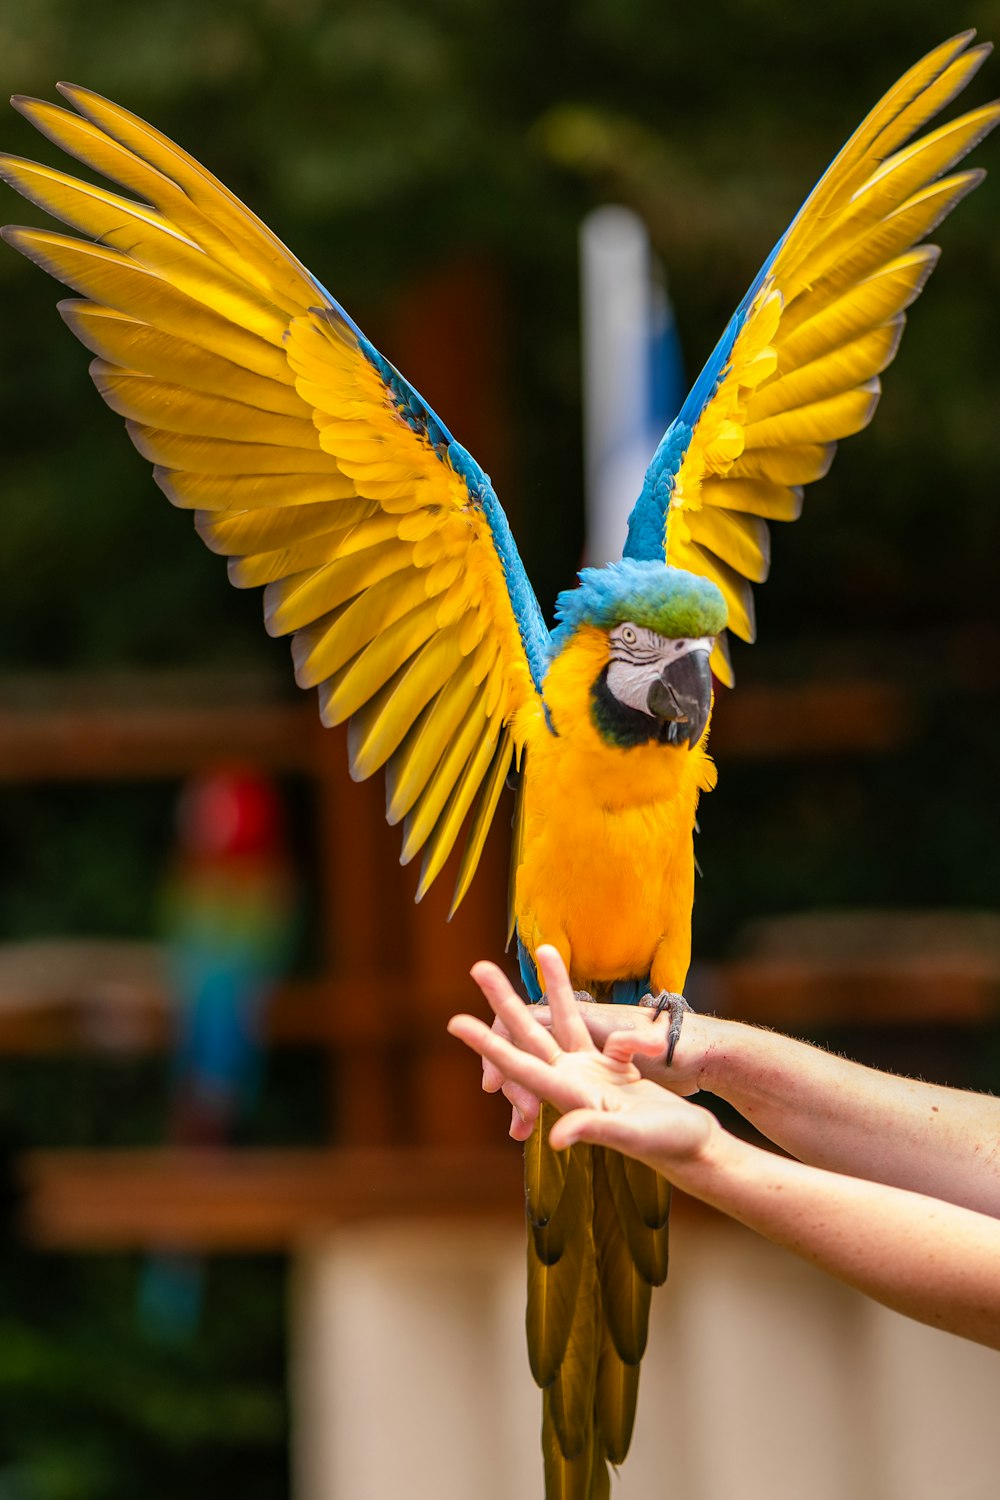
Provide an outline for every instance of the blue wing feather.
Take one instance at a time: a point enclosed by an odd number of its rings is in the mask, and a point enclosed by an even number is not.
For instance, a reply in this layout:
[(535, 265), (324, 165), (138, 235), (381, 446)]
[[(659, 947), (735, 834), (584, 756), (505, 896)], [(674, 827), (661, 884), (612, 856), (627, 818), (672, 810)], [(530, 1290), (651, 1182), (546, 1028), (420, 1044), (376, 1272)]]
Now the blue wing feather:
[(527, 1000), (529, 1004), (539, 1003), (544, 996), (538, 978), (536, 966), (518, 931), (517, 936), (517, 953), (519, 969), (526, 993)]
[(377, 372), (400, 416), (417, 435), (424, 438), (439, 459), (464, 481), (472, 502), (485, 516), (504, 577), (534, 686), (539, 693), (551, 658), (551, 638), (535, 594), (526, 573), (505, 514), (488, 475), (465, 448), (459, 444), (431, 406), (385, 357), (376, 349), (341, 305), (323, 289), (331, 305), (315, 312), (357, 348)]
[(480, 507), (488, 522), (493, 543), (503, 570), (509, 596), (535, 688), (540, 693), (551, 656), (551, 637), (517, 549), (504, 511), (488, 477), (472, 456), (459, 444), (452, 440), (443, 459), (465, 482), (473, 503)]
[(667, 429), (656, 450), (644, 477), (643, 489), (628, 519), (628, 533), (622, 557), (638, 560), (665, 560), (666, 516), (677, 475), (689, 446), (695, 426), (725, 377), (730, 357), (751, 305), (766, 278), (787, 234), (787, 229), (765, 260), (687, 396), (677, 416)]

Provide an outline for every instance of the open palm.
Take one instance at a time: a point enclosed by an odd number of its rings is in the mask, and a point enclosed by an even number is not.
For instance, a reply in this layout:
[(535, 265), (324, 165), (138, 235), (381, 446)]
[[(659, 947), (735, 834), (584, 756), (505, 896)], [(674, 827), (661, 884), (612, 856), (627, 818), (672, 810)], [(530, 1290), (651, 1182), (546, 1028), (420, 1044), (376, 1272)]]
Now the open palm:
[(613, 1032), (598, 1051), (579, 1012), (566, 969), (556, 949), (543, 944), (536, 952), (550, 1010), (551, 1030), (540, 1025), (499, 968), (489, 963), (478, 963), (471, 972), (510, 1040), (468, 1014), (452, 1017), (448, 1030), (533, 1095), (550, 1101), (562, 1114), (549, 1134), (550, 1145), (559, 1150), (581, 1141), (613, 1147), (669, 1173), (669, 1161), (688, 1161), (706, 1148), (716, 1127), (714, 1118), (706, 1111), (679, 1098), (642, 1077), (633, 1058), (654, 1055), (663, 1051), (664, 1037), (628, 1030)]

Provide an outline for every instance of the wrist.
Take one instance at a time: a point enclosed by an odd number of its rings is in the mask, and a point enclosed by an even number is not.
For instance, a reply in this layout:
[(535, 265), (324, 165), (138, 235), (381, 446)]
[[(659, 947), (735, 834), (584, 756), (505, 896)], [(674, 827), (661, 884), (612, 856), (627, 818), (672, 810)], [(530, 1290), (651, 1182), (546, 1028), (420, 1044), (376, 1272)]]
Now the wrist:
[(717, 1092), (713, 1085), (718, 1079), (719, 1070), (715, 1061), (717, 1051), (724, 1050), (726, 1029), (733, 1025), (712, 1016), (693, 1011), (684, 1015), (680, 1037), (672, 1062), (667, 1064), (668, 1037), (666, 1027), (662, 1029), (663, 1042), (662, 1051), (652, 1055), (636, 1055), (634, 1060), (643, 1076), (662, 1087), (688, 1095), (701, 1090)]
[(740, 1023), (711, 1015), (697, 1015), (698, 1039), (701, 1055), (697, 1075), (697, 1085), (699, 1089), (723, 1098), (727, 1097), (727, 1086), (730, 1081), (735, 1055), (746, 1028)]
[(752, 1172), (756, 1157), (762, 1155), (761, 1149), (741, 1140), (725, 1129), (711, 1112), (705, 1110), (710, 1122), (700, 1145), (681, 1163), (672, 1163), (667, 1174), (673, 1183), (689, 1195), (725, 1211), (730, 1209), (735, 1186)]

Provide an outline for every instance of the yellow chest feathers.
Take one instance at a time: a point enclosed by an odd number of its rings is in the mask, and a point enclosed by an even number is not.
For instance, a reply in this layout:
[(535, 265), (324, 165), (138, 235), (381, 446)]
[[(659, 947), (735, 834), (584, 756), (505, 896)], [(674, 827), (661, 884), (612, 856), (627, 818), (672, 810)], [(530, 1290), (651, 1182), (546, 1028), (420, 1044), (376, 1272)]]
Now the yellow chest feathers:
[(693, 874), (692, 832), (699, 793), (715, 785), (715, 768), (700, 744), (692, 750), (654, 742), (625, 749), (606, 742), (591, 714), (592, 689), (609, 658), (606, 634), (585, 626), (552, 665), (545, 683), (545, 697), (555, 734), (540, 726), (528, 738), (522, 838), (516, 884), (515, 911), (522, 936), (531, 948), (539, 940), (554, 941), (572, 953), (575, 973), (601, 979), (645, 972), (666, 931), (675, 931), (682, 954), (681, 975), (686, 967)]

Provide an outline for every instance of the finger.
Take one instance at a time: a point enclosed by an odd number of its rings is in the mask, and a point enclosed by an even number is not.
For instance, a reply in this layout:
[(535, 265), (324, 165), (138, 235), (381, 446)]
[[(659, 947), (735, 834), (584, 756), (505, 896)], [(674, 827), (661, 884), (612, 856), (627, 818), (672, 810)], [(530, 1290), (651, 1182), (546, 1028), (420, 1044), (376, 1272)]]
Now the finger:
[(531, 1007), (526, 1005), (515, 992), (504, 974), (494, 963), (482, 962), (474, 965), (471, 974), (508, 1034), (517, 1047), (549, 1063), (558, 1055), (559, 1049), (549, 1032), (531, 1018)]
[(447, 1028), (450, 1033), (491, 1062), (503, 1074), (506, 1086), (511, 1080), (537, 1095), (549, 1096), (553, 1074), (549, 1064), (496, 1035), (478, 1018), (466, 1015), (458, 1015), (451, 1018)]
[(561, 1110), (580, 1107), (588, 1102), (590, 1097), (584, 1085), (568, 1080), (550, 1065), (495, 1035), (477, 1018), (467, 1015), (456, 1015), (449, 1020), (447, 1031), (483, 1056), (487, 1056), (509, 1078), (520, 1084), (537, 1097), (549, 1100)]
[(665, 1036), (636, 1030), (618, 1030), (609, 1035), (604, 1046), (604, 1054), (609, 1060), (621, 1063), (629, 1062), (637, 1055), (652, 1057), (664, 1055), (666, 1045)]
[(532, 1123), (537, 1116), (539, 1108), (538, 1096), (511, 1079), (506, 1079), (502, 1091), (503, 1095), (518, 1111), (522, 1117)]
[(574, 995), (569, 975), (559, 951), (553, 945), (543, 944), (538, 947), (535, 955), (545, 983), (545, 990), (551, 1014), (552, 1031), (559, 1046), (566, 1051), (584, 1051), (595, 1050), (587, 1027), (579, 1013), (579, 1007)]
[[(503, 1076), (491, 1063), (483, 1059), (483, 1090), (489, 1092), (497, 1092), (502, 1088), (505, 1081)], [(531, 1005), (530, 1018), (547, 1031), (551, 1031), (551, 1015), (548, 1005), (539, 1003)], [(510, 1035), (506, 1027), (498, 1017), (494, 1017), (492, 1029), (496, 1034), (510, 1041)]]
[[(526, 1139), (532, 1130), (539, 1111), (538, 1097), (507, 1077), (493, 1062), (483, 1056), (482, 1060), (483, 1072), (482, 1087), (485, 1092), (502, 1092), (513, 1107), (511, 1133), (516, 1139)], [(491, 1030), (493, 1034), (504, 1040), (510, 1040), (507, 1031), (500, 1019), (495, 1018)]]
[(487, 1058), (482, 1059), (482, 1087), (483, 1091), (491, 1093), (499, 1092), (503, 1085), (503, 1078), (498, 1069)]
[(645, 1161), (649, 1145), (649, 1131), (638, 1126), (630, 1110), (594, 1106), (595, 1101), (589, 1100), (586, 1106), (565, 1110), (549, 1131), (549, 1142), (556, 1150), (562, 1150), (580, 1141), (612, 1148)]
[[(484, 1091), (494, 1093), (502, 1089), (505, 1079), (498, 1069), (488, 1060), (483, 1058), (483, 1070), (482, 1087)], [(506, 1028), (500, 1020), (495, 1017), (492, 1028), (494, 1032), (504, 1038), (509, 1039)]]
[(562, 1150), (581, 1141), (595, 1144), (621, 1147), (626, 1132), (621, 1115), (593, 1109), (576, 1109), (561, 1116), (552, 1127), (549, 1134), (549, 1143), (554, 1149)]
[(527, 1119), (522, 1115), (517, 1106), (513, 1106), (509, 1134), (512, 1139), (519, 1142), (523, 1142), (529, 1139), (534, 1129), (534, 1119)]

